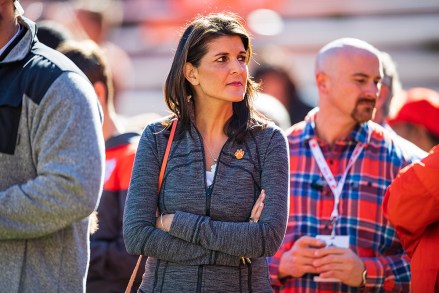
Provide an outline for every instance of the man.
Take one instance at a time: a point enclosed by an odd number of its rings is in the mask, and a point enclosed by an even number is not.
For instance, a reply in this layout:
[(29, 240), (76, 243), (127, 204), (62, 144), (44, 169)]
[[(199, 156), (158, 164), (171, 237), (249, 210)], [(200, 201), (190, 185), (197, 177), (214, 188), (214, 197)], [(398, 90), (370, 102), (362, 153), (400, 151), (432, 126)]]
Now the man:
[(415, 144), (425, 151), (430, 151), (435, 145), (439, 144), (439, 93), (429, 88), (424, 88), (418, 87), (407, 90), (405, 97), (401, 97), (398, 101), (399, 105), (396, 103), (395, 108), (397, 108), (395, 115), (389, 118), (388, 121), (389, 125), (394, 129), (397, 134)]
[(403, 246), (407, 252), (411, 259), (412, 285), (412, 292), (432, 293), (439, 292), (439, 179), (439, 144), (433, 148), (428, 156), (421, 162), (410, 165), (400, 171), (397, 177), (388, 188), (385, 197), (383, 205), (384, 212), (386, 216), (394, 226), (401, 240)]
[(378, 97), (376, 103), (376, 110), (375, 114), (371, 120), (381, 125), (386, 128), (391, 129), (387, 124), (386, 120), (389, 115), (390, 111), (390, 106), (392, 101), (395, 96), (399, 96), (403, 91), (402, 87), (396, 67), (396, 65), (391, 57), (388, 53), (382, 51), (380, 54), (380, 59), (382, 64), (383, 70), (383, 77), (381, 81), (381, 86)]
[[(61, 45), (58, 49), (75, 63), (86, 75), (92, 83), (103, 110), (104, 116), (104, 122), (102, 127), (105, 141), (106, 153), (106, 168), (103, 191), (97, 212), (98, 224), (98, 230), (91, 237), (91, 254), (90, 265), (87, 283), (87, 292), (124, 292), (139, 256), (129, 255), (125, 248), (122, 231), (123, 212), (138, 140), (140, 137), (138, 133), (123, 133), (123, 128), (114, 109), (112, 80), (110, 68), (103, 53), (96, 43), (89, 41), (76, 42), (68, 41)], [(138, 274), (135, 286), (137, 288), (141, 281), (141, 274)]]
[(397, 140), (399, 140), (399, 144), (405, 144), (405, 148), (408, 152), (416, 154), (417, 156), (421, 156), (425, 155), (423, 150), (411, 141), (399, 135), (394, 130), (388, 123), (389, 116), (393, 115), (395, 113), (391, 113), (391, 109), (396, 108), (391, 106), (397, 102), (404, 93), (394, 61), (388, 53), (381, 51), (380, 54), (380, 58), (383, 69), (383, 77), (381, 81), (381, 86), (376, 103), (376, 110), (372, 120), (380, 125), (395, 135)]
[[(310, 113), (305, 120), (287, 130), (290, 150), (291, 201), (290, 216), (284, 242), (280, 249), (270, 261), (270, 273), (274, 290), (280, 292), (357, 292), (361, 286), (377, 291), (408, 291), (410, 279), (409, 265), (394, 229), (383, 217), (381, 203), (386, 189), (400, 168), (417, 159), (409, 155), (390, 133), (372, 121), (382, 76), (382, 69), (378, 51), (371, 45), (358, 39), (344, 38), (332, 42), (322, 48), (317, 56), (315, 77), (319, 94), (319, 107)], [(326, 247), (326, 242), (333, 244)]]
[(22, 11), (18, 1), (0, 0), (0, 285), (0, 292), (84, 292), (89, 258), (89, 216), (97, 205), (103, 182), (104, 146), (98, 101), (90, 83), (83, 74), (68, 58), (37, 41), (35, 23), (19, 15)]

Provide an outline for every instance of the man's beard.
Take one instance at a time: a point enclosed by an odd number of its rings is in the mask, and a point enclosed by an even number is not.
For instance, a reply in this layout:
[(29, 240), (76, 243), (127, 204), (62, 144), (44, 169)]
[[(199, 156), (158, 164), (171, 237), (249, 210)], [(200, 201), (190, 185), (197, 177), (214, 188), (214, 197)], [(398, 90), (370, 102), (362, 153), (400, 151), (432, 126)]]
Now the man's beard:
[(351, 114), (351, 116), (355, 121), (359, 123), (363, 123), (368, 121), (372, 119), (374, 115), (376, 110), (375, 106), (376, 102), (376, 99), (363, 98), (359, 98), (357, 101), (355, 106)]

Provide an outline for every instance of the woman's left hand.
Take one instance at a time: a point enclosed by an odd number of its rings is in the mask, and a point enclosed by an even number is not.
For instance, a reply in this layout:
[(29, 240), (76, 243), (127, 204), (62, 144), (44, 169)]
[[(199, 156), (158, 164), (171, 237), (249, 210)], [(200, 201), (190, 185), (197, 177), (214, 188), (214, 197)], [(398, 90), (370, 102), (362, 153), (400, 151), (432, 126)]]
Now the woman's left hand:
[(156, 228), (161, 230), (165, 232), (169, 232), (172, 222), (174, 215), (175, 214), (161, 214), (160, 216), (156, 218)]

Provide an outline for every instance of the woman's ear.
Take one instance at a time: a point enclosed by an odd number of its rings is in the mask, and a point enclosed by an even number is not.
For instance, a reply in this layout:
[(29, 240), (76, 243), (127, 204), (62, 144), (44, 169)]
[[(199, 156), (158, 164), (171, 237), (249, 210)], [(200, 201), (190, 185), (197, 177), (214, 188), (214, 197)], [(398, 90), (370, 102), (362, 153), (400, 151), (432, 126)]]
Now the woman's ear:
[(186, 62), (184, 66), (184, 74), (186, 79), (194, 86), (198, 85), (199, 84), (198, 77), (198, 73), (197, 69), (191, 64), (192, 63)]

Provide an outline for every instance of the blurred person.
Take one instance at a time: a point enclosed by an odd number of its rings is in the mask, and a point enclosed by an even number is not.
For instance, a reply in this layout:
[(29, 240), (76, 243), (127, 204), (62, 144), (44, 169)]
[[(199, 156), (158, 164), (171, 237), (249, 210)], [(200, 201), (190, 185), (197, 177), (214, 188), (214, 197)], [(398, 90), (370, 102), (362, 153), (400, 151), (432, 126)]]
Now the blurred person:
[(39, 42), (36, 36), (36, 24), (22, 15), (23, 11), (18, 1), (0, 0), (0, 184), (0, 292), (84, 292), (89, 259), (89, 216), (97, 206), (103, 182), (104, 144), (101, 125), (99, 104), (92, 86), (82, 72), (66, 57)]
[(283, 104), (279, 100), (272, 96), (268, 94), (259, 92), (254, 101), (254, 106), (257, 111), (261, 113), (278, 126), (282, 129), (285, 130), (291, 126), (290, 117), (287, 110)]
[(145, 126), (151, 122), (156, 120), (162, 117), (163, 116), (158, 113), (154, 112), (146, 112), (141, 114), (126, 116), (120, 116), (120, 119), (124, 125), (125, 129), (129, 131), (136, 132), (142, 132)]
[(75, 0), (73, 3), (74, 7), (75, 21), (77, 30), (82, 30), (78, 35), (84, 35), (94, 41), (102, 48), (111, 68), (114, 92), (114, 100), (116, 111), (119, 103), (123, 101), (118, 100), (122, 92), (126, 89), (127, 85), (133, 74), (133, 66), (129, 55), (117, 44), (109, 40), (108, 36), (112, 28), (120, 23), (122, 18), (122, 9), (120, 0), (101, 0), (97, 1), (81, 0)]
[(434, 146), (439, 144), (439, 93), (431, 89), (418, 87), (407, 90), (406, 95), (397, 101), (401, 104), (394, 106), (398, 109), (393, 117), (388, 117), (388, 122), (398, 135), (412, 142), (425, 151), (429, 151)]
[(381, 86), (377, 101), (376, 102), (376, 111), (374, 116), (373, 121), (381, 125), (387, 129), (391, 130), (390, 126), (387, 123), (387, 119), (389, 115), (390, 111), (390, 106), (394, 97), (400, 95), (403, 91), (402, 87), (397, 70), (396, 65), (392, 58), (387, 52), (381, 51), (380, 58), (382, 63), (383, 71), (383, 77), (381, 82)]
[(306, 104), (301, 100), (298, 89), (290, 75), (283, 67), (266, 63), (261, 65), (257, 66), (253, 74), (254, 81), (261, 83), (262, 92), (269, 94), (277, 98), (286, 108), (290, 117), (290, 125), (291, 125), (303, 120), (308, 112), (313, 108)]
[(55, 21), (48, 20), (44, 20), (37, 23), (37, 36), (39, 41), (53, 49), (57, 49), (60, 44), (72, 38), (71, 34), (67, 28), (61, 24)]
[[(122, 226), (124, 207), (138, 140), (140, 135), (134, 132), (124, 132), (123, 128), (114, 109), (111, 71), (103, 53), (97, 44), (89, 40), (78, 42), (65, 42), (58, 49), (75, 63), (86, 75), (92, 83), (104, 113), (104, 122), (102, 126), (105, 142), (106, 167), (103, 190), (97, 211), (98, 227), (97, 231), (91, 235), (90, 241), (91, 253), (87, 284), (87, 292), (124, 292), (132, 271), (137, 261), (137, 257), (128, 254), (123, 241)], [(137, 288), (142, 280), (140, 274), (135, 283)]]
[[(273, 255), (281, 243), (285, 232), (288, 209), (288, 161), (286, 140), (281, 130), (273, 124), (263, 120), (253, 108), (252, 100), (257, 91), (257, 85), (248, 75), (248, 64), (252, 59), (252, 47), (249, 35), (238, 16), (220, 13), (198, 17), (188, 24), (179, 42), (171, 68), (165, 83), (165, 99), (173, 116), (147, 125), (140, 140), (128, 193), (124, 216), (124, 239), (129, 252), (148, 256), (142, 283), (139, 292), (240, 292), (244, 291), (271, 292), (266, 256)], [(168, 127), (177, 121), (172, 117), (178, 117), (176, 135), (172, 144), (163, 182), (159, 193), (157, 186), (160, 168), (170, 132)], [(160, 212), (156, 218), (157, 208)]]
[(439, 179), (439, 144), (431, 150), (429, 155), (420, 162), (408, 166), (401, 170), (396, 178), (388, 188), (383, 203), (383, 207), (385, 215), (394, 226), (401, 240), (403, 246), (410, 257), (410, 261), (412, 278), (412, 292), (417, 293), (439, 293)]
[(394, 134), (396, 139), (400, 141), (399, 143), (405, 144), (408, 151), (420, 157), (425, 155), (424, 150), (421, 149), (416, 145), (410, 141), (398, 135), (388, 123), (388, 118), (392, 115), (391, 111), (394, 107), (391, 106), (395, 104), (399, 97), (404, 94), (396, 67), (396, 64), (388, 53), (381, 51), (380, 54), (383, 70), (383, 77), (381, 82), (381, 86), (377, 101), (375, 114), (373, 117), (373, 121), (384, 127), (385, 129)]
[(358, 39), (342, 38), (329, 43), (320, 50), (316, 59), (315, 78), (319, 94), (319, 107), (310, 112), (304, 121), (293, 126), (287, 131), (289, 143), (290, 163), (290, 216), (284, 241), (279, 251), (270, 260), (270, 274), (275, 292), (356, 292), (360, 290), (408, 292), (410, 281), (409, 263), (394, 229), (384, 217), (381, 206), (385, 191), (400, 169), (418, 158), (408, 152), (395, 136), (372, 121), (382, 76), (382, 70), (379, 51), (369, 44)]

